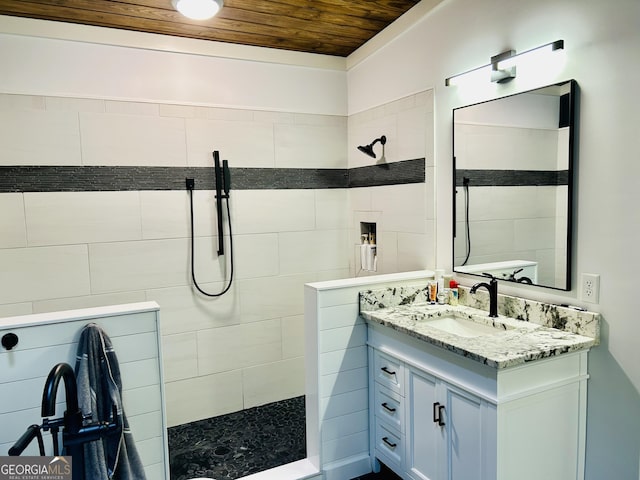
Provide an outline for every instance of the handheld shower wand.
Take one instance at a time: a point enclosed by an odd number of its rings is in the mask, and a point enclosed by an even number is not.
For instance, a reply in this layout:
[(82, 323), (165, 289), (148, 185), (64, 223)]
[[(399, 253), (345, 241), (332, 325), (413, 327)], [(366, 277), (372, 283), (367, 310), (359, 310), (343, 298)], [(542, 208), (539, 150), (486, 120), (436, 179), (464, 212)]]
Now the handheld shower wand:
[[(213, 152), (216, 196), (217, 227), (218, 237), (218, 255), (224, 255), (223, 215), (222, 204), (222, 197), (223, 174), (220, 163), (219, 153), (217, 150)], [(227, 193), (226, 191), (228, 200), (228, 190)]]
[(191, 220), (191, 270), (194, 287), (202, 294), (209, 297), (217, 297), (222, 295), (228, 291), (232, 285), (234, 269), (233, 246), (233, 239), (229, 203), (230, 181), (230, 172), (227, 159), (220, 162), (219, 151), (213, 151), (214, 167), (215, 190), (217, 221), (218, 245), (218, 256), (224, 256), (224, 238), (223, 207), (222, 200), (226, 199), (227, 214), (229, 233), (230, 257), (230, 276), (228, 285), (219, 293), (209, 293), (202, 289), (197, 283), (195, 273), (195, 242), (194, 225), (193, 202), (193, 191), (195, 184), (194, 179), (186, 179), (187, 189), (189, 192)]

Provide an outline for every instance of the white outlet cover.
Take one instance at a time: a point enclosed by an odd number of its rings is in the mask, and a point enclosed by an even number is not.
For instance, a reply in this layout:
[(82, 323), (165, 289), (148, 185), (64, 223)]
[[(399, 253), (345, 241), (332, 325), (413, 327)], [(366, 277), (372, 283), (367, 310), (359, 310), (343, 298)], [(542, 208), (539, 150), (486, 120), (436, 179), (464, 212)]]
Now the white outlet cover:
[(581, 287), (580, 296), (582, 301), (595, 304), (599, 304), (599, 275), (597, 274), (583, 273), (581, 276)]

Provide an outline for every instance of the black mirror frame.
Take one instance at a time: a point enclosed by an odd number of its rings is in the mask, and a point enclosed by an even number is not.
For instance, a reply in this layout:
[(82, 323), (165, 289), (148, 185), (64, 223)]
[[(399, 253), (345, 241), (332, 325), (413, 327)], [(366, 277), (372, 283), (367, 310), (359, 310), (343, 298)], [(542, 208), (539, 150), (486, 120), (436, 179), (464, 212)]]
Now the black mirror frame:
[[(539, 87), (529, 90), (468, 105), (464, 105), (453, 109), (452, 114), (452, 166), (453, 170), (452, 181), (452, 271), (459, 273), (482, 277), (482, 274), (478, 274), (456, 271), (455, 260), (456, 218), (456, 200), (457, 188), (463, 184), (463, 179), (457, 176), (455, 149), (455, 132), (454, 123), (456, 110), (503, 99), (550, 87), (569, 84), (569, 102), (566, 110), (567, 122), (570, 127), (569, 132), (569, 140), (567, 183), (568, 188), (567, 197), (567, 215), (565, 283), (564, 287), (539, 284), (533, 284), (533, 286), (565, 291), (569, 291), (572, 285), (573, 245), (573, 222), (575, 199), (576, 165), (578, 145), (578, 114), (579, 109), (578, 100), (578, 85), (576, 80), (572, 79)], [(511, 283), (518, 283), (511, 280), (499, 278), (499, 280), (507, 281)]]

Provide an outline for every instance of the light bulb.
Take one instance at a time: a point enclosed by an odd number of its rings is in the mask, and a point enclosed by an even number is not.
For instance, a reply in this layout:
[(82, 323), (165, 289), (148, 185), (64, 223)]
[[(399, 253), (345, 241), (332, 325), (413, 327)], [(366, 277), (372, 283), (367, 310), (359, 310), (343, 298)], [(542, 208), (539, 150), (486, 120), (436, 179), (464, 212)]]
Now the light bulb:
[(222, 0), (173, 0), (174, 7), (183, 15), (188, 18), (196, 20), (205, 20), (211, 18), (217, 14), (222, 5)]

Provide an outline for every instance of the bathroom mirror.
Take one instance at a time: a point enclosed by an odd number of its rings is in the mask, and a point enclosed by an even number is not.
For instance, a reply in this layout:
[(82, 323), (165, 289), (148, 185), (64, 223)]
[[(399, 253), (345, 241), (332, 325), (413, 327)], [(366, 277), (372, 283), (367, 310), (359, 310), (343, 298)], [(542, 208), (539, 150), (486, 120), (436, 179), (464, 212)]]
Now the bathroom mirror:
[(454, 194), (453, 244), (453, 269), (457, 272), (479, 275), (490, 273), (499, 279), (563, 290), (570, 290), (572, 187), (575, 127), (574, 110), (577, 86), (573, 80), (480, 103), (453, 109)]

